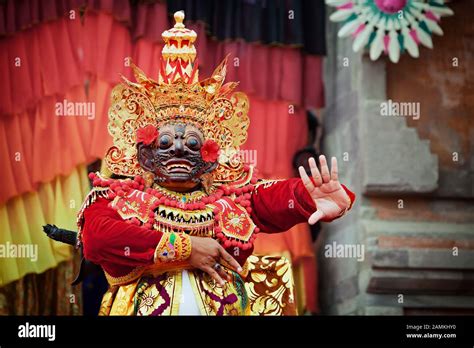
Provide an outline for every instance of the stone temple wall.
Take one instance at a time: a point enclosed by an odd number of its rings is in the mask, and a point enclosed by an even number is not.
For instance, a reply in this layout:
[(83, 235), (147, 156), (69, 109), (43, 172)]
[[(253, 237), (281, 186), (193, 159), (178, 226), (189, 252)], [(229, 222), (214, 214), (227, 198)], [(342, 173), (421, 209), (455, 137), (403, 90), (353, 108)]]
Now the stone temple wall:
[[(355, 205), (348, 215), (338, 221), (324, 225), (317, 249), (320, 266), (320, 302), (324, 314), (399, 315), (428, 314), (474, 314), (474, 76), (472, 64), (474, 51), (474, 22), (468, 17), (474, 12), (474, 1), (460, 0), (449, 4), (456, 14), (442, 19), (441, 25), (446, 35), (434, 37), (434, 50), (421, 49), (419, 60), (403, 55), (398, 65), (382, 59), (372, 63), (367, 55), (352, 52), (352, 39), (337, 39), (338, 25), (327, 22), (328, 55), (325, 64), (326, 108), (324, 112), (324, 154), (338, 157), (341, 181), (355, 191), (358, 197)], [(419, 118), (381, 116), (381, 105), (389, 100), (400, 102), (417, 102), (420, 107)], [(325, 251), (332, 246), (343, 246), (364, 247), (364, 258), (328, 255)]]

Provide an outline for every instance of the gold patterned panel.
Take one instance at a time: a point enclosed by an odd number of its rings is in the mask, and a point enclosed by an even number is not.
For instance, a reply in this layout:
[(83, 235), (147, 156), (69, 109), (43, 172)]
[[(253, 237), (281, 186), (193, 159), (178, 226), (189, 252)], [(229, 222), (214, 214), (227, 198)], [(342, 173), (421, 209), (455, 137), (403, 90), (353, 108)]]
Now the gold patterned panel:
[(100, 308), (99, 315), (103, 316), (106, 315), (134, 315), (134, 306), (133, 299), (136, 292), (137, 284), (136, 282), (125, 285), (119, 286), (114, 286), (110, 287), (103, 297)]
[(284, 257), (278, 256), (261, 256), (251, 255), (248, 260), (248, 273), (245, 284), (250, 304), (250, 315), (298, 315), (294, 293), (294, 281), (290, 261)]

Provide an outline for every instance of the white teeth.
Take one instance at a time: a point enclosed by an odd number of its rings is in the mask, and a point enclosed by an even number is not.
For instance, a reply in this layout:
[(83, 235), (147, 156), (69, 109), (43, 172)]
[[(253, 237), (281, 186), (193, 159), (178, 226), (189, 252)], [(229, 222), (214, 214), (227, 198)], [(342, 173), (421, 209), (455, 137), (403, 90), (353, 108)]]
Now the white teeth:
[(183, 169), (190, 170), (190, 166), (189, 166), (185, 164), (172, 164), (167, 167), (170, 169), (179, 168)]

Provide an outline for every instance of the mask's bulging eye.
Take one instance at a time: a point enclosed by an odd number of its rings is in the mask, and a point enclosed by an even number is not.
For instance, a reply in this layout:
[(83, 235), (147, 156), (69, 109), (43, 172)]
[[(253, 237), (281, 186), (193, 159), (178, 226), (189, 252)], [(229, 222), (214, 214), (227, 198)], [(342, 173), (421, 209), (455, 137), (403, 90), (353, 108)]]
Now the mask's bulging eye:
[(192, 136), (188, 138), (186, 142), (186, 146), (192, 150), (198, 150), (200, 147), (200, 142), (196, 137)]
[(170, 136), (168, 135), (162, 135), (159, 140), (159, 144), (160, 148), (164, 149), (170, 147), (172, 143), (172, 140)]

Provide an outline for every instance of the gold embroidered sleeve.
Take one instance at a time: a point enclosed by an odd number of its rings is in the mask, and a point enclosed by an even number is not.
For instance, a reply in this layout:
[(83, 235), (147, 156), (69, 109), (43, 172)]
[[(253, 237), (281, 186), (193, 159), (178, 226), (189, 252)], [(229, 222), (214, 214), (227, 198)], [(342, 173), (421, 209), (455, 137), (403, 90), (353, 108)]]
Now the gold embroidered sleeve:
[(190, 236), (184, 233), (176, 233), (173, 232), (169, 233), (163, 233), (163, 234), (155, 250), (154, 257), (154, 263), (175, 262), (184, 261), (188, 259), (191, 254), (191, 241)]

